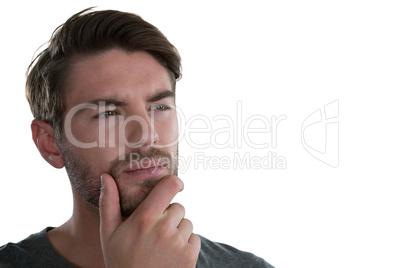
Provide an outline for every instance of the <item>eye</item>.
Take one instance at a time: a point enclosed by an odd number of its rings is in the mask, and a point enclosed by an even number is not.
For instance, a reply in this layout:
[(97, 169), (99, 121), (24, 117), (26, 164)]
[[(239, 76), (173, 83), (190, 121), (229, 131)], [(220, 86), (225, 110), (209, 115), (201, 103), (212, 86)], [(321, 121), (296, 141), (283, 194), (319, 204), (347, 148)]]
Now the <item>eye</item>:
[(171, 109), (169, 105), (163, 104), (155, 104), (157, 105), (152, 105), (151, 108), (151, 110), (155, 110), (160, 111), (170, 110)]
[(104, 112), (103, 112), (98, 115), (97, 114), (97, 118), (108, 118), (108, 117), (117, 115), (117, 111), (106, 111)]

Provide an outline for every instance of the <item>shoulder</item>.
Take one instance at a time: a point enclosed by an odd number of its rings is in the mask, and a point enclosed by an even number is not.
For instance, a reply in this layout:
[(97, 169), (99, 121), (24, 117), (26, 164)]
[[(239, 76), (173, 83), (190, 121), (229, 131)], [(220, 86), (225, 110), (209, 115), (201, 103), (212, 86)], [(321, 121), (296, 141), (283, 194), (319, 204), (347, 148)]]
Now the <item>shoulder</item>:
[(31, 235), (25, 239), (17, 243), (9, 243), (0, 247), (0, 267), (66, 267), (60, 265), (60, 259), (57, 254), (53, 249), (47, 237), (47, 231), (52, 228), (48, 227), (40, 232)]
[(31, 235), (25, 239), (17, 243), (9, 243), (0, 247), (0, 263), (2, 266), (11, 267), (27, 265), (29, 260), (31, 262), (35, 255), (38, 255), (34, 253), (38, 248), (36, 244), (40, 243), (42, 235), (44, 231)]
[(246, 267), (255, 268), (259, 267), (274, 268), (262, 258), (258, 257), (251, 253), (239, 250), (231, 246), (221, 243), (213, 242), (202, 236), (198, 235), (201, 240), (201, 249), (197, 263), (197, 268), (206, 267), (217, 267), (221, 268), (226, 267)]

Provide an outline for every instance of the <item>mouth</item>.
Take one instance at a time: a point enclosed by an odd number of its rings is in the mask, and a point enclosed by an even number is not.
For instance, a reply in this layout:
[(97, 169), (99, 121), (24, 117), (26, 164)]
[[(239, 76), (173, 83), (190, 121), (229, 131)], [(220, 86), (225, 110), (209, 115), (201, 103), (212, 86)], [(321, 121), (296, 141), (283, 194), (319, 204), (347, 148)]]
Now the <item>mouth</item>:
[(139, 181), (152, 179), (160, 177), (166, 171), (166, 167), (163, 167), (163, 166), (156, 163), (148, 162), (147, 163), (143, 162), (141, 163), (137, 163), (131, 164), (130, 168), (125, 169), (122, 174), (126, 178)]

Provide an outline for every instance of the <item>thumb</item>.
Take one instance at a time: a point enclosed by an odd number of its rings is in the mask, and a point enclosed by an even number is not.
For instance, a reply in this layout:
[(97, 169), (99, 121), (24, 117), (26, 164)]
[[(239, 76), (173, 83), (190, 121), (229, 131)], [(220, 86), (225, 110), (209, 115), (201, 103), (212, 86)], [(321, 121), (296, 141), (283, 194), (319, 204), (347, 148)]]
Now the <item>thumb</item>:
[(120, 208), (119, 197), (117, 186), (112, 176), (104, 172), (101, 176), (101, 186), (99, 202), (100, 226), (100, 237), (102, 242), (109, 240), (115, 230), (122, 222), (121, 212)]

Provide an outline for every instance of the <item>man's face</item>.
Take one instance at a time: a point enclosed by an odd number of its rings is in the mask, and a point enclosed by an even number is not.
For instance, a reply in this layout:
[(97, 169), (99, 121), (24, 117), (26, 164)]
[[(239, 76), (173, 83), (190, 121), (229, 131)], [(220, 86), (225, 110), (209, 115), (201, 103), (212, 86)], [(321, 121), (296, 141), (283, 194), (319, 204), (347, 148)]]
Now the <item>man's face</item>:
[(64, 130), (64, 140), (60, 146), (71, 183), (80, 195), (91, 204), (98, 206), (100, 187), (100, 175), (105, 172), (113, 176), (118, 186), (123, 216), (128, 217), (142, 201), (157, 182), (163, 177), (167, 175), (177, 174), (177, 148), (178, 130), (174, 94), (171, 81), (168, 73), (165, 68), (146, 52), (130, 52), (114, 49), (99, 55), (80, 58), (73, 64), (64, 96), (65, 113)]

